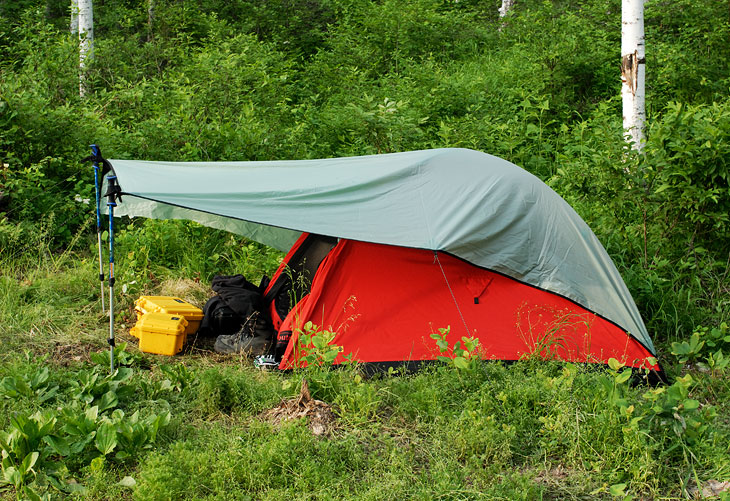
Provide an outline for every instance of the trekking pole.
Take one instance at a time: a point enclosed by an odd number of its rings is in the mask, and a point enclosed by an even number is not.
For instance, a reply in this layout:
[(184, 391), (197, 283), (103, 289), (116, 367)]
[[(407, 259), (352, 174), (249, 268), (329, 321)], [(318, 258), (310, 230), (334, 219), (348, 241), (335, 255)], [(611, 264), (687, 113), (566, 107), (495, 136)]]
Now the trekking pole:
[(99, 160), (101, 156), (100, 150), (96, 144), (90, 145), (94, 159), (94, 163), (93, 163), (95, 183), (96, 209), (97, 235), (98, 248), (99, 266), (99, 274), (101, 294), (101, 303), (102, 313), (105, 313), (104, 292), (104, 279), (102, 245), (100, 203), (99, 168)]
[(109, 336), (108, 343), (110, 347), (110, 366), (112, 374), (114, 370), (114, 348), (115, 344), (114, 331), (114, 311), (113, 307), (115, 278), (114, 273), (114, 236), (113, 225), (114, 207), (116, 207), (116, 198), (121, 199), (120, 193), (121, 189), (117, 183), (117, 178), (114, 174), (106, 177), (108, 184), (108, 189), (106, 194), (107, 200), (109, 223)]

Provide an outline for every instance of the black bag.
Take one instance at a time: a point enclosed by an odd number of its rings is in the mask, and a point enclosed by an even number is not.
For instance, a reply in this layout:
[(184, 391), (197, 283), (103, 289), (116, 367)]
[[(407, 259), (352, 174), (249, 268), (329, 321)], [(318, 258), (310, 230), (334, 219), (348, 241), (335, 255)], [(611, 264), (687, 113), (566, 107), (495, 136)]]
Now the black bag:
[(268, 282), (268, 277), (263, 277), (260, 285), (257, 287), (240, 275), (231, 276), (216, 276), (212, 281), (212, 289), (218, 293), (207, 301), (203, 309), (203, 317), (198, 333), (203, 336), (212, 336), (229, 335), (239, 332), (248, 319), (255, 317), (257, 321), (250, 324), (251, 335), (270, 335), (274, 327), (269, 327), (271, 323), (263, 307), (262, 292)]
[(237, 331), (243, 323), (244, 319), (230, 308), (223, 300), (220, 296), (216, 295), (209, 299), (203, 308), (203, 317), (198, 331), (198, 335), (205, 336), (215, 336), (223, 334), (231, 334)]

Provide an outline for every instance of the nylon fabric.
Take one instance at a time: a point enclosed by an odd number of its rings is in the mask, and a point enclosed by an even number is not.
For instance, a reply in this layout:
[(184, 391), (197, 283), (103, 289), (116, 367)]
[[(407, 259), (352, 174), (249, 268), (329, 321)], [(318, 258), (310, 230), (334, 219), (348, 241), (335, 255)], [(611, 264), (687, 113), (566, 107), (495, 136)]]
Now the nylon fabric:
[[(446, 288), (440, 267), (430, 251), (342, 240), (322, 263), (313, 283), (310, 295), (296, 307), (283, 323), (293, 335), (279, 367), (283, 369), (296, 367), (295, 352), (298, 339), (297, 329), (309, 320), (319, 327), (338, 333), (332, 342), (345, 348), (335, 363), (351, 352), (359, 362), (378, 362), (435, 360), (440, 353), (430, 335), (440, 328), (451, 327), (447, 341), (452, 345), (463, 336), (478, 336), (486, 359), (515, 360), (529, 356), (593, 363), (605, 363), (612, 357), (631, 367), (659, 368), (647, 360), (651, 353), (620, 328), (562, 297), (534, 288), (493, 272), (482, 270), (451, 256), (441, 254), (440, 261), (454, 295)], [(471, 331), (467, 331), (460, 317), (460, 310)], [(386, 294), (389, 289), (398, 290), (397, 294)]]

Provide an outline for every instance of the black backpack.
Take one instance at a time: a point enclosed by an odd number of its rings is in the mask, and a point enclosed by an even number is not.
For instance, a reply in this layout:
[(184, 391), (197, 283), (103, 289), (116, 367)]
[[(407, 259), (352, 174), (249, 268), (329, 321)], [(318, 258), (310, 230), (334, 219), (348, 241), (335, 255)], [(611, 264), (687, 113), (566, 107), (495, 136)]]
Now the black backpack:
[[(262, 295), (261, 293), (268, 283), (268, 277), (264, 277), (258, 287), (247, 280), (241, 274), (232, 276), (215, 276), (212, 282), (212, 289), (218, 293), (207, 301), (203, 309), (203, 318), (197, 334), (204, 336), (210, 336), (229, 335), (238, 332), (247, 320), (253, 316), (260, 317), (263, 310)], [(259, 325), (258, 332), (262, 331), (261, 327), (262, 321), (255, 322)], [(267, 323), (264, 317), (263, 323)]]

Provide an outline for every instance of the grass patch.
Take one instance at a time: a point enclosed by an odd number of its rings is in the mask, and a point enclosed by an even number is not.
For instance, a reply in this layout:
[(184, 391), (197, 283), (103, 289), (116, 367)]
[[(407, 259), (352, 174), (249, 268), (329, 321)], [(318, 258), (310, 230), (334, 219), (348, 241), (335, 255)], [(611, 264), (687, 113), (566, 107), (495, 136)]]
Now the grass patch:
[[(16, 483), (2, 486), (7, 495), (30, 496), (34, 493), (83, 499), (354, 499), (381, 499), (386, 492), (403, 499), (564, 499), (612, 498), (621, 493), (648, 498), (679, 498), (699, 484), (730, 479), (730, 407), (730, 387), (725, 366), (704, 367), (709, 354), (724, 348), (724, 327), (699, 329), (695, 340), (664, 349), (678, 354), (664, 361), (673, 376), (671, 385), (657, 388), (630, 385), (628, 373), (618, 365), (604, 370), (548, 361), (442, 363), (412, 374), (399, 371), (367, 378), (356, 366), (333, 370), (317, 367), (286, 373), (256, 371), (247, 358), (207, 356), (200, 350), (171, 358), (140, 353), (122, 325), (131, 325), (134, 291), (120, 292), (118, 338), (131, 344), (119, 350), (120, 373), (108, 375), (107, 318), (101, 314), (93, 259), (73, 258), (58, 269), (48, 267), (0, 274), (0, 427), (8, 458), (4, 470), (21, 468), (26, 456), (38, 453), (34, 467)], [(324, 402), (334, 413), (326, 434), (314, 434), (305, 417), (270, 424), (266, 413), (299, 393), (305, 378), (313, 398)], [(205, 285), (168, 270), (142, 285), (144, 294), (175, 294), (199, 305), (209, 294)], [(39, 428), (34, 442), (19, 446), (15, 438), (19, 424)]]

